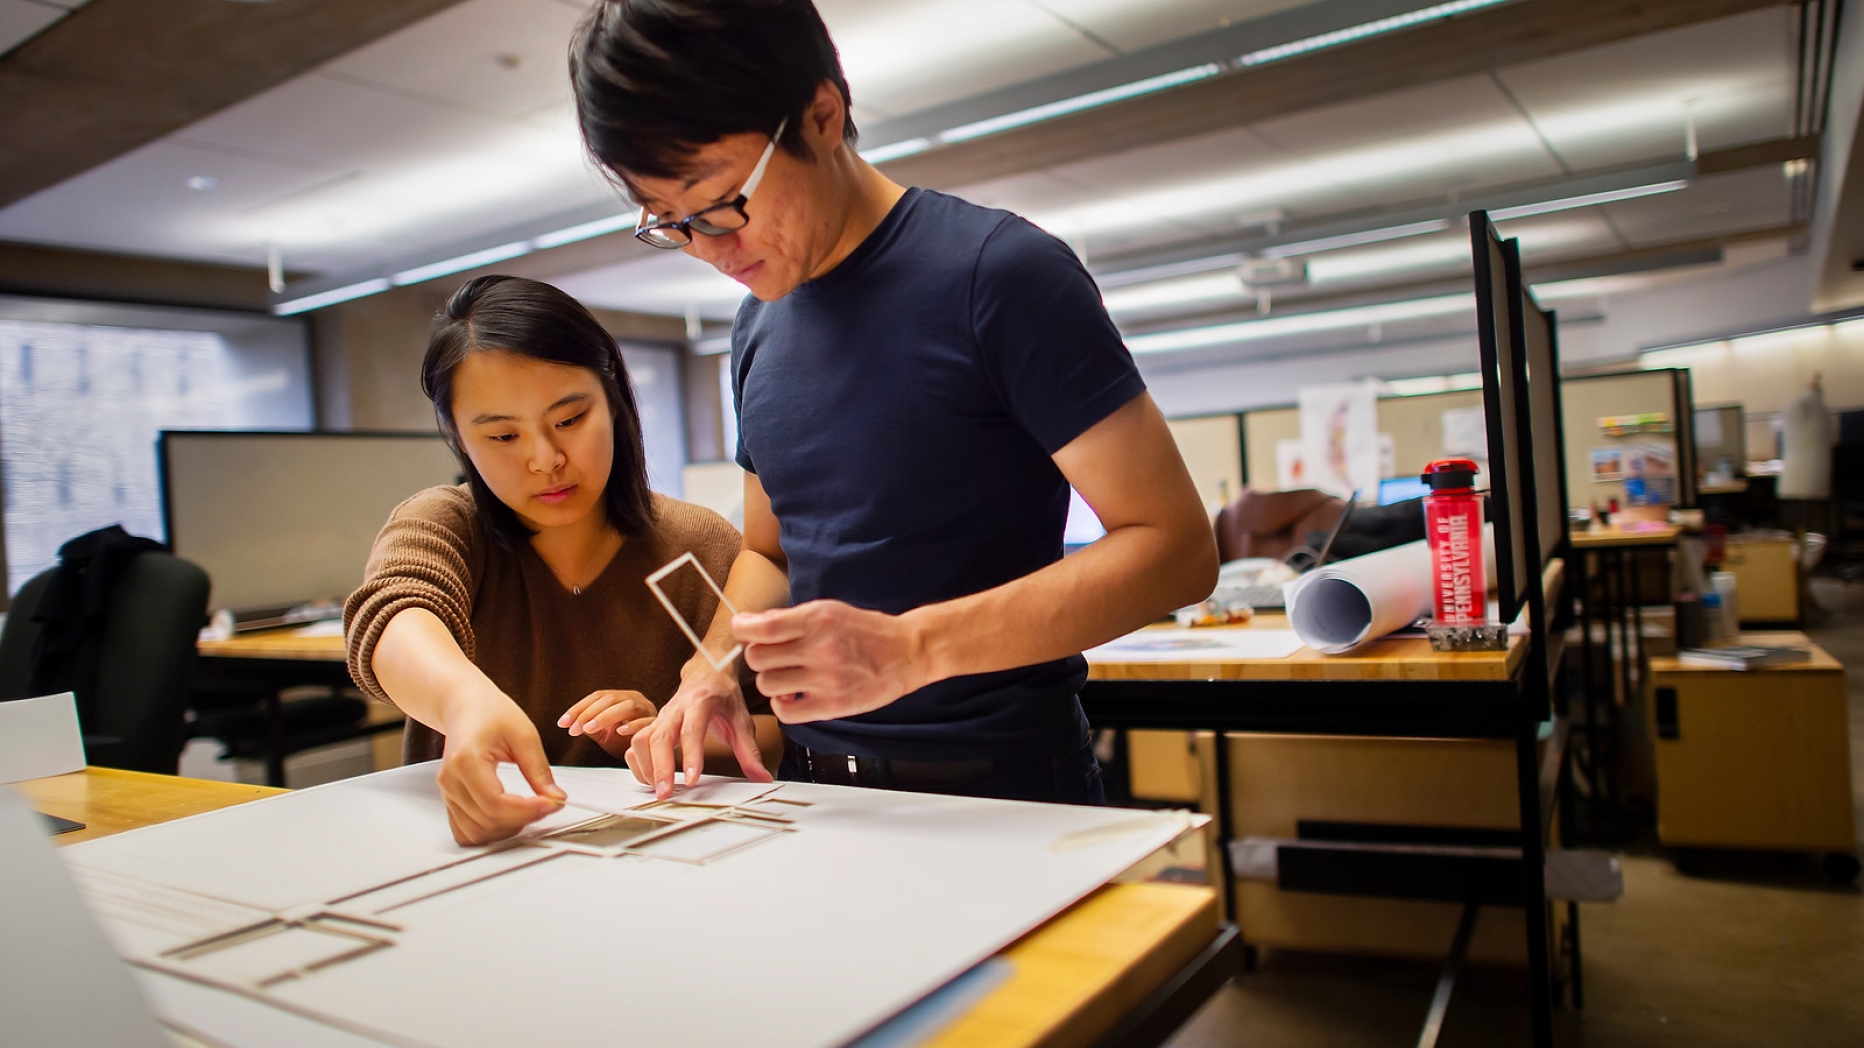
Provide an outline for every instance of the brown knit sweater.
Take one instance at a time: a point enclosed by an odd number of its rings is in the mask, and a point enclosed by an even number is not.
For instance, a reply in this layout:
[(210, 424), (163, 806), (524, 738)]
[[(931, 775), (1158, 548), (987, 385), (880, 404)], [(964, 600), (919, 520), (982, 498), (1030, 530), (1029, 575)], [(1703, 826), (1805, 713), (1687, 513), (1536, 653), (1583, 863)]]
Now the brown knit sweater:
[[(620, 765), (588, 737), (571, 737), (555, 721), (569, 707), (595, 690), (638, 690), (659, 707), (673, 695), (693, 648), (644, 583), (648, 574), (689, 550), (721, 586), (740, 547), (740, 536), (730, 524), (707, 509), (655, 495), (653, 532), (628, 539), (603, 572), (577, 595), (563, 585), (528, 543), (499, 550), (482, 530), (469, 488), (464, 485), (425, 489), (396, 508), (374, 544), (362, 584), (345, 603), (345, 627), (350, 675), (372, 697), (391, 702), (372, 672), (372, 655), (385, 626), (401, 610), (424, 607), (448, 626), (463, 652), (531, 717), (553, 765)], [(718, 600), (696, 573), (683, 569), (661, 581), (669, 598), (702, 634), (712, 619)], [(404, 739), (404, 762), (440, 758), (444, 737), (409, 718)], [(756, 702), (756, 693), (746, 678), (745, 697)]]

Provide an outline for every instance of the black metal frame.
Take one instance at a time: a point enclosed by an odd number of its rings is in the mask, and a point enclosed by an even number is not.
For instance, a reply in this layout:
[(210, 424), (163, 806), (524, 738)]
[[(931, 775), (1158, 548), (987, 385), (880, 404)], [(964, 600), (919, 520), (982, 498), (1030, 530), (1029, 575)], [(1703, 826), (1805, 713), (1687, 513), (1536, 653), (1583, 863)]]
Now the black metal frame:
[(1125, 1014), (1116, 1026), (1094, 1042), (1093, 1048), (1156, 1048), (1172, 1036), (1222, 984), (1235, 976), (1241, 969), (1245, 948), (1240, 933), (1233, 923), (1220, 925), (1217, 936), (1190, 962), (1137, 1006)]
[[(1496, 513), (1497, 562), (1510, 564), (1514, 540), (1533, 553), (1524, 572), (1503, 569), (1499, 577), (1504, 616), (1510, 621), (1523, 605), (1528, 611), (1530, 634), (1526, 656), (1510, 676), (1488, 680), (1088, 680), (1080, 697), (1089, 720), (1096, 728), (1215, 731), (1219, 870), (1228, 917), (1236, 917), (1234, 873), (1228, 846), (1233, 835), (1227, 732), (1514, 740), (1520, 825), (1509, 842), (1519, 848), (1519, 859), (1489, 867), (1476, 878), (1485, 886), (1469, 904), (1508, 898), (1526, 913), (1532, 1035), (1537, 1048), (1551, 1045), (1552, 979), (1545, 877), (1546, 812), (1553, 789), (1543, 785), (1548, 769), (1563, 784), (1565, 732), (1556, 720), (1545, 768), (1537, 754), (1540, 726), (1553, 714), (1552, 699), (1559, 661), (1550, 655), (1548, 609), (1542, 584), (1544, 567), (1533, 481), (1508, 477), (1507, 458), (1536, 445), (1523, 353), (1522, 313), (1537, 308), (1521, 286), (1518, 252), (1497, 237), (1483, 211), (1469, 216), (1477, 263), (1479, 332), (1491, 448), (1491, 484), (1500, 499), (1513, 499), (1516, 508)], [(1439, 1026), (1466, 945), (1473, 909), (1465, 918), (1430, 1014)], [(1500, 257), (1500, 282), (1487, 258), (1492, 244)], [(1546, 425), (1542, 439), (1558, 438), (1558, 425)], [(1507, 301), (1496, 303), (1497, 283), (1506, 289)], [(1555, 553), (1566, 549), (1565, 541), (1547, 544)]]
[(404, 721), (389, 720), (376, 723), (359, 723), (300, 733), (287, 738), (283, 730), (281, 691), (302, 686), (354, 687), (346, 662), (333, 660), (221, 656), (203, 653), (196, 658), (195, 681), (251, 690), (260, 693), (268, 725), (265, 761), (267, 785), (282, 788), (285, 784), (285, 760), (291, 754), (312, 748), (404, 729)]

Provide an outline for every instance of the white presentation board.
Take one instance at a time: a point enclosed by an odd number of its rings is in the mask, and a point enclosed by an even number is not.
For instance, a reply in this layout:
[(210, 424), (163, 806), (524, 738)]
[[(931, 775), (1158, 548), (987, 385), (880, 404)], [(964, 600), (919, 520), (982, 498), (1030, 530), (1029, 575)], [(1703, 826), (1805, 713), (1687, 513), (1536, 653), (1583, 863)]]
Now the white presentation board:
[[(624, 769), (555, 769), (573, 804), (505, 845), (462, 849), (451, 841), (431, 762), (386, 771), (67, 847), (60, 853), (163, 1019), (235, 1048), (291, 1044), (381, 1044), (459, 1048), (624, 1043), (820, 1048), (847, 1044), (947, 984), (1201, 821), (1191, 815), (712, 779), (660, 803)], [(507, 788), (523, 788), (507, 766)]]
[(204, 568), (212, 581), (210, 607), (240, 609), (272, 607), (343, 597), (360, 584), (370, 547), (394, 507), (421, 489), (459, 481), (459, 463), (437, 433), (322, 433), (163, 431), (159, 446), (166, 537), (175, 554)]

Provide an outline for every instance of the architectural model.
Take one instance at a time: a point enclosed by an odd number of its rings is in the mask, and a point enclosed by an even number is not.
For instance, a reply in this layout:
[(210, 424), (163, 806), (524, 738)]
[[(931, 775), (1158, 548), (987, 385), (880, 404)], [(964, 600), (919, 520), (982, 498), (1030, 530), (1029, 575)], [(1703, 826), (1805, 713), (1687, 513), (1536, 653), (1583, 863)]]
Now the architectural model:
[[(432, 765), (415, 765), (67, 847), (60, 854), (162, 1019), (206, 1044), (250, 1048), (273, 1045), (501, 1047), (524, 1044), (753, 1044), (775, 1048), (845, 1045), (953, 979), (1186, 830), (1187, 816), (711, 778), (662, 802), (624, 770), (556, 768), (571, 805), (509, 842), (482, 848), (456, 847), (447, 829)], [(527, 790), (509, 767), (508, 789)]]

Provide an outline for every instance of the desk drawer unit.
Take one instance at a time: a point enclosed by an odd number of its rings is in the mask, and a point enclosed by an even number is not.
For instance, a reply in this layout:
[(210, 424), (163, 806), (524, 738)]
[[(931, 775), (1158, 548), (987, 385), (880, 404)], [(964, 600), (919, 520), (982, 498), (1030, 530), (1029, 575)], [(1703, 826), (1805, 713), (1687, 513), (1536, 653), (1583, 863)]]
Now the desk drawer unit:
[(1820, 850), (1849, 853), (1855, 848), (1846, 688), (1842, 666), (1816, 648), (1812, 663), (1773, 669), (1741, 671), (1681, 667), (1672, 659), (1652, 659), (1649, 711), (1656, 765), (1659, 838), (1669, 845), (1776, 850)]

